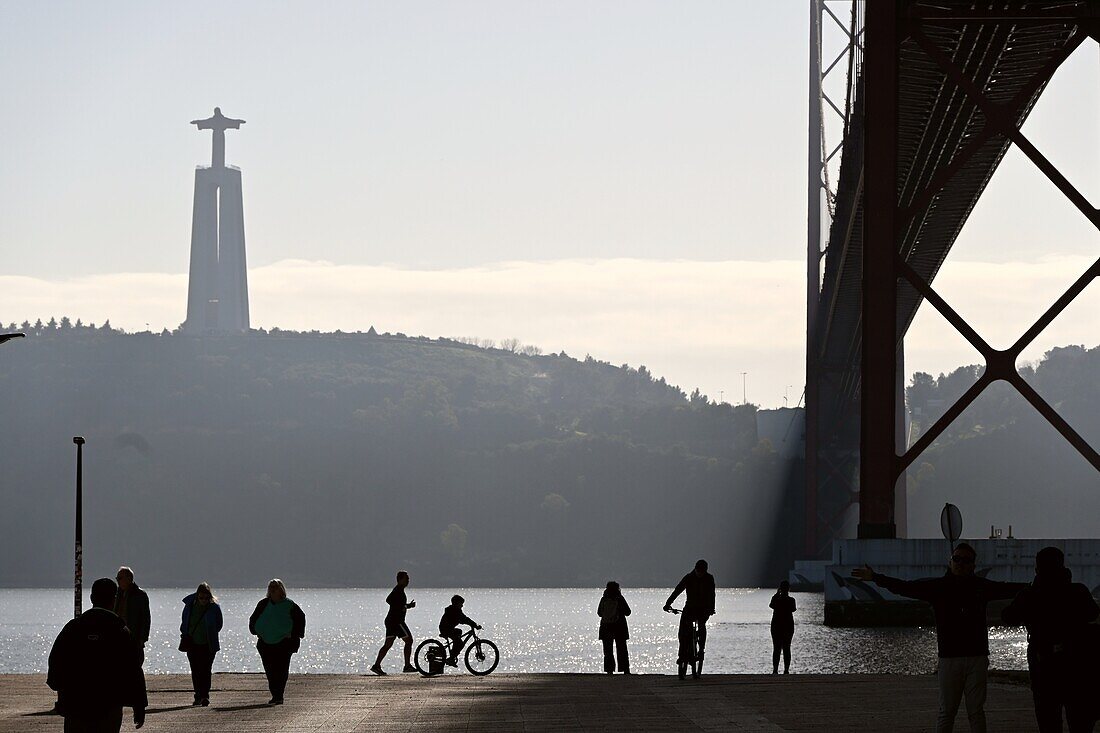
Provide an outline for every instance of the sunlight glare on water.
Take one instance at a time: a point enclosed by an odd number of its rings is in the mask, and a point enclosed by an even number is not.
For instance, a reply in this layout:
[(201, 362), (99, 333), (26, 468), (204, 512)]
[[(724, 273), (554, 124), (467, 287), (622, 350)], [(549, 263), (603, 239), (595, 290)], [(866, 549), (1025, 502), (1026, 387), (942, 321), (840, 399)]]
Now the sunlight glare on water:
[[(602, 647), (597, 638), (600, 589), (422, 589), (410, 586), (406, 594), (418, 604), (406, 619), (417, 643), (437, 633), (439, 617), (455, 591), (466, 597), (465, 612), (484, 626), (481, 635), (496, 642), (501, 651), (500, 672), (602, 672)], [(792, 648), (792, 673), (886, 672), (912, 674), (929, 673), (935, 670), (936, 642), (931, 628), (831, 629), (821, 625), (822, 595), (797, 593), (796, 631)], [(307, 629), (301, 652), (293, 657), (292, 673), (366, 673), (382, 640), (386, 589), (288, 589), (307, 615)], [(716, 616), (708, 623), (707, 671), (715, 673), (770, 673), (769, 601), (773, 591), (765, 589), (719, 589)], [(71, 613), (72, 596), (69, 590), (2, 589), (0, 599), (0, 673), (43, 673), (52, 641)], [(627, 589), (623, 592), (634, 613), (629, 617), (631, 669), (637, 673), (673, 673), (675, 668), (677, 618), (661, 610), (669, 589)], [(247, 628), (248, 616), (264, 593), (262, 589), (216, 589), (226, 619), (214, 671), (261, 671), (260, 661)], [(178, 651), (181, 599), (190, 591), (183, 589), (146, 589), (150, 595), (153, 627), (144, 668), (151, 673), (187, 673), (186, 655)], [(991, 666), (1000, 669), (1026, 669), (1026, 639), (1022, 628), (990, 629)], [(387, 657), (386, 666), (395, 672), (400, 662), (400, 641)]]

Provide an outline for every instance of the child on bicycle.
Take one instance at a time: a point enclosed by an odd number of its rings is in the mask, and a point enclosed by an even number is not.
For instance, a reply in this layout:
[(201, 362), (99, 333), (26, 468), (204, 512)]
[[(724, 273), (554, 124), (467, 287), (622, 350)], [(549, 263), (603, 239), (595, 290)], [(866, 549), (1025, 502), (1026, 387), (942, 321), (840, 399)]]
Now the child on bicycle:
[(481, 630), (481, 626), (464, 614), (462, 610), (464, 603), (464, 598), (459, 595), (453, 595), (451, 601), (451, 605), (445, 609), (439, 623), (440, 636), (449, 639), (451, 643), (451, 654), (445, 662), (451, 666), (457, 666), (458, 656), (464, 645), (462, 632), (457, 628), (459, 624), (469, 625), (475, 629)]

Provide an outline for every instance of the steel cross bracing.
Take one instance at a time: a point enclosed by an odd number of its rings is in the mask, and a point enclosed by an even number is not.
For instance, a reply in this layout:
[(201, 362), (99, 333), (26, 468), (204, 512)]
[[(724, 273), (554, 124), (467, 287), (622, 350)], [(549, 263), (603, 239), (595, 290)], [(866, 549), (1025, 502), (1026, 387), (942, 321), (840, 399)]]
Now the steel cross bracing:
[[(1000, 352), (990, 347), (930, 286), (984, 188), (1012, 143), (1099, 229), (1100, 213), (1019, 130), (1056, 69), (1089, 37), (1097, 40), (1098, 3), (1064, 1), (987, 3), (902, 0), (867, 4), (864, 55), (846, 134), (823, 278), (808, 334), (807, 437), (808, 477), (811, 459), (810, 380), (820, 388), (818, 429), (821, 436), (852, 448), (853, 422), (858, 436), (861, 537), (895, 535), (895, 493), (905, 470), (988, 385), (1000, 378), (1010, 383), (1099, 471), (1100, 457), (1018, 374), (1014, 364), (1022, 350), (1100, 274), (1099, 258), (1013, 346)], [(919, 305), (926, 299), (985, 357), (987, 367), (981, 379), (912, 446), (906, 446), (901, 431), (902, 341)], [(835, 436), (827, 432), (837, 425), (848, 426)]]
[[(821, 263), (828, 245), (822, 233), (830, 231), (835, 220), (838, 189), (831, 183), (829, 169), (834, 158), (843, 150), (848, 139), (862, 50), (862, 2), (858, 0), (810, 0), (808, 159), (807, 320), (808, 344), (814, 340), (821, 289)], [(822, 441), (820, 435), (837, 436), (838, 430), (823, 431), (819, 428), (822, 419), (820, 382), (832, 373), (814, 348), (807, 348), (805, 404), (806, 408), (806, 435), (804, 553), (811, 557), (820, 554), (819, 535), (831, 539), (837, 532), (831, 527), (854, 501), (856, 471), (836, 469), (836, 465), (852, 466), (853, 452), (833, 440)], [(844, 41), (839, 50), (825, 55), (823, 27), (840, 34)], [(841, 139), (833, 145), (829, 142), (827, 119), (835, 115), (842, 127)], [(826, 82), (843, 72), (846, 76), (843, 86)]]

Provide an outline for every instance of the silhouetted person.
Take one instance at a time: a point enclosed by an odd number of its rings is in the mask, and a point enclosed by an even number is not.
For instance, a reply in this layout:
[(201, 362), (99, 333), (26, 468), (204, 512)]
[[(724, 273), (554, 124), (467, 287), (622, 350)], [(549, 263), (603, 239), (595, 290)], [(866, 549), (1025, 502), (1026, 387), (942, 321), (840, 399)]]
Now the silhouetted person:
[(985, 707), (989, 648), (986, 609), (989, 601), (1013, 598), (1023, 585), (991, 581), (974, 574), (976, 552), (968, 543), (958, 543), (951, 556), (945, 576), (908, 581), (874, 573), (869, 566), (852, 570), (853, 577), (873, 582), (895, 594), (928, 602), (934, 609), (937, 633), (938, 655), (939, 711), (937, 721), (937, 733), (951, 733), (960, 702), (965, 698), (970, 730), (975, 733), (986, 733)]
[(1100, 616), (1100, 608), (1085, 585), (1072, 582), (1070, 570), (1066, 568), (1062, 551), (1055, 547), (1045, 547), (1036, 554), (1036, 575), (1032, 584), (1020, 593), (1002, 613), (1003, 622), (1012, 625), (1026, 625), (1028, 635), (1028, 666), (1039, 733), (1060, 733), (1062, 729), (1062, 708), (1071, 733), (1092, 732), (1095, 722), (1096, 675), (1093, 670), (1098, 660), (1088, 658), (1086, 643), (1087, 625)]
[(58, 710), (64, 717), (64, 732), (69, 733), (117, 733), (121, 729), (124, 706), (132, 707), (135, 728), (141, 728), (144, 723), (147, 700), (145, 682), (138, 650), (122, 619), (112, 611), (118, 586), (108, 578), (101, 578), (93, 583), (91, 591), (92, 608), (67, 623), (56, 639), (49, 655), (47, 685), (58, 693)]
[(204, 582), (198, 585), (197, 591), (183, 598), (184, 607), (182, 613), (180, 650), (186, 652), (191, 671), (194, 693), (194, 705), (208, 706), (209, 702), (213, 661), (220, 648), (218, 634), (222, 627), (222, 615), (220, 607), (208, 583)]
[(451, 605), (445, 608), (439, 623), (439, 630), (440, 636), (449, 639), (451, 643), (451, 654), (445, 662), (451, 666), (457, 666), (458, 657), (464, 645), (461, 632), (458, 628), (459, 624), (468, 625), (476, 629), (481, 629), (481, 626), (463, 613), (464, 599), (461, 595), (453, 595), (451, 601)]
[(791, 655), (791, 643), (793, 638), (794, 628), (793, 614), (796, 609), (796, 601), (789, 594), (790, 586), (788, 581), (784, 580), (780, 584), (777, 593), (773, 595), (769, 605), (773, 611), (770, 628), (773, 645), (773, 674), (778, 674), (780, 656), (782, 655), (784, 666), (784, 674), (789, 674)]
[(702, 559), (696, 562), (694, 570), (683, 577), (666, 601), (664, 611), (670, 611), (673, 602), (682, 592), (686, 592), (686, 601), (680, 617), (678, 634), (679, 646), (677, 663), (683, 676), (684, 665), (695, 664), (693, 644), (693, 622), (699, 621), (699, 644), (701, 649), (705, 644), (706, 634), (706, 622), (715, 612), (715, 580), (708, 570), (708, 563)]
[(118, 591), (114, 600), (113, 611), (123, 620), (130, 632), (133, 642), (137, 645), (143, 664), (144, 660), (144, 648), (149, 638), (151, 626), (150, 607), (148, 594), (135, 583), (133, 570), (126, 566), (121, 566), (116, 575)]
[(385, 671), (381, 668), (381, 663), (396, 639), (401, 638), (404, 643), (404, 663), (403, 672), (407, 673), (417, 671), (411, 662), (411, 657), (413, 637), (405, 621), (407, 610), (415, 607), (415, 601), (409, 602), (405, 593), (405, 589), (408, 585), (410, 580), (408, 573), (403, 570), (397, 573), (395, 586), (386, 599), (389, 609), (384, 622), (386, 638), (378, 653), (376, 660), (370, 671), (378, 675), (386, 675)]
[(275, 705), (283, 704), (285, 688), (288, 680), (291, 656), (298, 651), (305, 632), (305, 616), (302, 610), (288, 597), (284, 583), (279, 579), (272, 579), (269, 583), (266, 597), (258, 603), (249, 620), (249, 630), (251, 634), (258, 636), (257, 649), (260, 655), (272, 697), (268, 704)]
[(626, 617), (631, 614), (631, 609), (622, 594), (619, 584), (613, 581), (609, 581), (597, 609), (597, 613), (600, 619), (599, 634), (598, 638), (603, 642), (604, 656), (604, 666), (606, 674), (613, 674), (616, 669), (616, 655), (618, 662), (618, 670), (625, 674), (629, 674), (629, 657), (626, 643), (629, 637)]

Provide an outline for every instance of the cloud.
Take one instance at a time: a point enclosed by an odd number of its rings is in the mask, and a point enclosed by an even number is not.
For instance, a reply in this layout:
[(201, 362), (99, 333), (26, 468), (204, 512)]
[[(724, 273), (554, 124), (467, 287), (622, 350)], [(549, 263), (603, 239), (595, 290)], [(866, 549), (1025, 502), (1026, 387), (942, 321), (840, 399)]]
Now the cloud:
[[(287, 260), (249, 270), (252, 320), (254, 327), (356, 331), (370, 328), (413, 335), (515, 338), (551, 351), (646, 367), (689, 390), (698, 385), (711, 396), (739, 402), (745, 371), (747, 399), (768, 406), (781, 406), (785, 392), (793, 405), (803, 389), (804, 265), (798, 261), (675, 261), (603, 259), (508, 262), (476, 267), (434, 270)], [(175, 328), (184, 318), (187, 283), (186, 275), (120, 273), (52, 281), (16, 276), (0, 276), (0, 317), (6, 322), (65, 315), (133, 330)], [(1007, 310), (1039, 314), (1089, 263), (1081, 257), (1030, 263), (949, 263), (935, 284), (953, 304), (976, 322), (999, 323)], [(909, 370), (941, 371), (978, 360), (972, 350), (925, 306), (907, 340)], [(1050, 345), (1097, 342), (1097, 309), (1073, 307), (1027, 354), (1035, 359)]]

